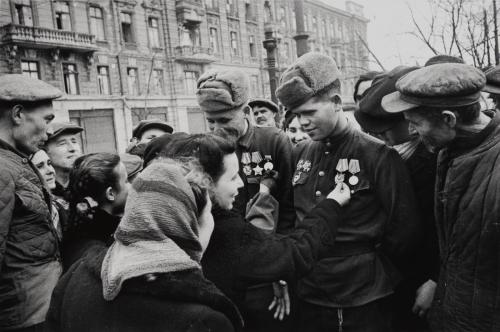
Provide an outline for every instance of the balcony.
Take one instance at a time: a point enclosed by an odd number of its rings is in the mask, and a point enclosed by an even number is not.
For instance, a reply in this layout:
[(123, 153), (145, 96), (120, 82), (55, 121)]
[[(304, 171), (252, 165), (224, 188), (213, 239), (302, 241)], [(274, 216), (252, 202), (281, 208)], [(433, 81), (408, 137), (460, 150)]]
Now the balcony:
[(66, 49), (75, 51), (88, 52), (94, 51), (98, 49), (94, 35), (69, 31), (58, 30), (39, 27), (35, 27), (13, 24), (9, 24), (0, 28), (1, 44), (14, 44), (26, 47), (37, 48), (41, 49), (50, 48)]
[(200, 0), (176, 0), (176, 10), (178, 22), (182, 24), (191, 25), (195, 25), (200, 24), (203, 20), (203, 16), (205, 16), (205, 11), (203, 2)]
[(185, 46), (179, 46), (175, 47), (175, 51), (176, 61), (183, 62), (195, 63), (206, 64), (211, 63), (216, 61), (214, 54), (213, 49), (208, 47), (192, 46), (187, 45)]

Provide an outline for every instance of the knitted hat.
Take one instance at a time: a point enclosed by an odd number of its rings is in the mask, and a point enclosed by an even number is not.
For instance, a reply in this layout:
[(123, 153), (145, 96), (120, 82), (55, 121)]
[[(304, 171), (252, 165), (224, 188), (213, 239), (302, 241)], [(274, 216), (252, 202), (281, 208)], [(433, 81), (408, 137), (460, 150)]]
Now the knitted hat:
[(234, 70), (216, 70), (208, 71), (199, 78), (197, 85), (198, 89), (196, 93), (198, 102), (202, 111), (207, 112), (217, 112), (231, 110), (236, 108), (248, 102), (249, 97), (248, 93), (250, 85), (247, 75), (243, 71)]
[(165, 273), (200, 268), (199, 264), (202, 254), (202, 247), (198, 237), (198, 229), (197, 210), (194, 193), (185, 177), (186, 171), (173, 161), (168, 160), (150, 165), (136, 178), (129, 191), (124, 215), (115, 233), (115, 242), (109, 249), (104, 260), (101, 272), (104, 298), (110, 300), (117, 296), (124, 281), (128, 279), (151, 273)]
[(337, 67), (336, 63), (334, 59), (321, 53), (309, 52), (298, 58), (295, 63), (285, 70), (280, 79), (279, 86), (276, 91), (276, 95), (282, 104), (290, 110), (304, 103), (309, 99), (317, 94), (326, 88), (340, 83), (341, 74)]

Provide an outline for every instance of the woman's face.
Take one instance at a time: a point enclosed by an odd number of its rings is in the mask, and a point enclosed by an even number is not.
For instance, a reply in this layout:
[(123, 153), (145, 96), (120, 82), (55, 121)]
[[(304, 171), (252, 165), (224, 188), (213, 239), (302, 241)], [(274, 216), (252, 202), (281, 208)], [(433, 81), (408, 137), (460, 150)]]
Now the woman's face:
[(213, 194), (215, 202), (222, 208), (228, 210), (232, 209), (233, 205), (235, 199), (238, 194), (238, 189), (243, 186), (243, 182), (239, 175), (239, 166), (238, 159), (235, 152), (231, 154), (226, 155), (223, 160), (223, 165), (224, 169), (223, 173), (220, 177), (216, 182), (214, 187)]
[(55, 176), (55, 171), (52, 165), (50, 158), (44, 150), (39, 150), (34, 153), (31, 159), (32, 162), (38, 170), (42, 176), (47, 185), (47, 187), (51, 190), (56, 187)]

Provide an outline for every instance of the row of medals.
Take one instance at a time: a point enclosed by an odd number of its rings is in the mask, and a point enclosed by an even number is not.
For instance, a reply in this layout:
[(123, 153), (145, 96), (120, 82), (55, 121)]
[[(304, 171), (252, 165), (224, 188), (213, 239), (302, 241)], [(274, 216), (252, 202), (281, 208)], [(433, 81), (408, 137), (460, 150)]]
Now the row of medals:
[(349, 160), (345, 158), (339, 160), (336, 169), (337, 173), (335, 177), (335, 183), (337, 184), (345, 182), (345, 173), (348, 171), (351, 175), (348, 180), (348, 183), (352, 186), (356, 186), (359, 182), (359, 178), (355, 175), (360, 172), (359, 160), (355, 159)]
[[(255, 176), (261, 175), (264, 170), (266, 173), (271, 171), (274, 167), (272, 160), (271, 155), (265, 155), (263, 159), (261, 153), (257, 151), (257, 152), (242, 152), (241, 162), (243, 165), (243, 173), (247, 176), (251, 176), (253, 171)], [(261, 168), (260, 163), (264, 160), (267, 160)], [(251, 163), (255, 164), (256, 166), (252, 168)]]

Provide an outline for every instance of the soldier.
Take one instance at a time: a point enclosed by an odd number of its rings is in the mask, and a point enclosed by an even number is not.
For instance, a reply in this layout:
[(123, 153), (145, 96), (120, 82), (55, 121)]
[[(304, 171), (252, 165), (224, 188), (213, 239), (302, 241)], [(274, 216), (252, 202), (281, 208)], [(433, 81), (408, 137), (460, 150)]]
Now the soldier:
[(343, 215), (335, 241), (330, 245), (328, 257), (319, 261), (311, 273), (298, 284), (299, 309), (298, 331), (324, 331), (329, 330), (358, 331), (391, 331), (390, 309), (386, 300), (393, 292), (399, 276), (394, 264), (400, 264), (413, 249), (420, 237), (420, 227), (415, 206), (415, 200), (406, 168), (396, 151), (370, 136), (351, 127), (342, 110), (340, 91), (340, 73), (333, 58), (312, 52), (304, 55), (283, 73), (276, 94), (290, 112), (297, 114), (300, 123), (312, 140), (298, 145), (295, 151), (296, 170), (293, 179), (295, 206), (299, 221), (334, 188), (336, 183), (344, 182), (350, 186), (352, 195), (351, 204), (342, 209)]
[(486, 82), (485, 75), (478, 69), (464, 64), (446, 63), (422, 68), (403, 77), (396, 84), (397, 91), (383, 98), (382, 105), (386, 111), (394, 113), (403, 112), (410, 124), (428, 144), (439, 151), (435, 195), (437, 233), (439, 242), (441, 268), (429, 319), (432, 331), (500, 331), (500, 280), (497, 275), (500, 268), (500, 229), (499, 225), (500, 215), (500, 172), (500, 118), (498, 111), (480, 112), (480, 92)]
[(29, 160), (29, 155), (37, 151), (47, 138), (47, 127), (54, 117), (52, 100), (63, 95), (60, 91), (47, 83), (20, 75), (15, 74), (0, 76), (0, 265), (0, 331), (42, 331), (52, 292), (58, 280), (62, 270), (56, 230), (51, 219), (52, 204), (50, 194), (44, 186), (42, 177)]
[(277, 127), (277, 120), (279, 109), (278, 105), (271, 101), (266, 99), (259, 98), (251, 100), (248, 104), (251, 109), (255, 121), (257, 126), (270, 127)]

